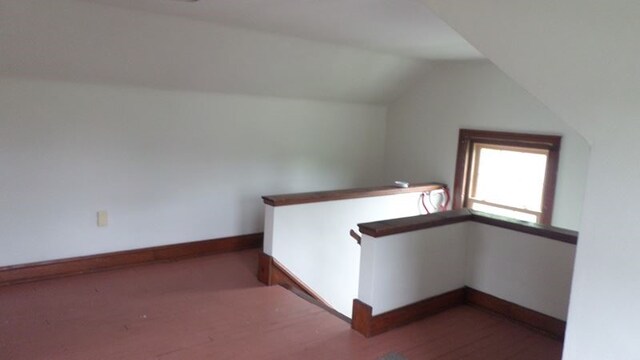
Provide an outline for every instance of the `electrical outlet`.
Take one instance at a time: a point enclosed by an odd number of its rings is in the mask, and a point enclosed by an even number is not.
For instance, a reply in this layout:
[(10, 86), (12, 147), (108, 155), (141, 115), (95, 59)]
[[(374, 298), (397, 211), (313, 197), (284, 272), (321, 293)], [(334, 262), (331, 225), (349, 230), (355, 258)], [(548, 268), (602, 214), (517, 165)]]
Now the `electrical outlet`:
[(108, 214), (106, 210), (102, 210), (97, 212), (97, 226), (100, 227), (104, 227), (108, 226)]

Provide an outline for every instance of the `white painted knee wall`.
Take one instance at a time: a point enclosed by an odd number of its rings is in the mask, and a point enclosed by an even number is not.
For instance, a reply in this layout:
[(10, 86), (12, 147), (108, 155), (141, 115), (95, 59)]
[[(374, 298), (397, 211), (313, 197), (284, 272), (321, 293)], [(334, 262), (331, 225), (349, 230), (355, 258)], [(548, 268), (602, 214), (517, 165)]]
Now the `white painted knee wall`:
[(351, 318), (352, 300), (358, 296), (360, 261), (360, 247), (349, 234), (350, 229), (358, 230), (357, 223), (417, 215), (420, 214), (419, 192), (402, 194), (282, 206), (265, 206), (265, 223), (264, 252), (272, 256), (282, 264), (338, 311)]
[(468, 222), (466, 271), (465, 284), (470, 287), (553, 317), (566, 321), (569, 303), (572, 277), (575, 258), (576, 245), (485, 224)]
[(373, 316), (437, 295), (467, 286), (556, 318), (566, 320), (575, 254), (575, 245), (485, 224), (467, 222), (375, 238), (365, 235), (362, 239), (362, 250), (358, 298), (373, 307)]
[(375, 238), (364, 234), (361, 243), (362, 248), (358, 299), (372, 307), (372, 315), (377, 315), (421, 300), (463, 287), (465, 283), (466, 239), (467, 228), (465, 223), (464, 223)]

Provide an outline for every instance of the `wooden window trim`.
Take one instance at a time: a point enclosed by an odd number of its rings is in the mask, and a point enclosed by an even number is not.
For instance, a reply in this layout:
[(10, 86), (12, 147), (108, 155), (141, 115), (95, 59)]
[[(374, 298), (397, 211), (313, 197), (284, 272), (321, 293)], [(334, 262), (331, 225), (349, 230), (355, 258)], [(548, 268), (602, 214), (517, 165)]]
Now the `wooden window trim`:
[(469, 178), (470, 182), (467, 193), (465, 197), (466, 201), (466, 207), (473, 208), (473, 204), (480, 204), (503, 209), (515, 211), (521, 213), (535, 216), (535, 222), (540, 222), (542, 215), (542, 207), (538, 210), (523, 209), (503, 204), (486, 201), (477, 198), (477, 184), (481, 149), (489, 149), (513, 151), (521, 153), (537, 154), (544, 155), (548, 160), (549, 150), (536, 147), (521, 147), (502, 145), (490, 144), (483, 142), (476, 142), (471, 146), (473, 147), (472, 151), (473, 157), (470, 167), (471, 171)]
[(453, 202), (453, 210), (466, 208), (465, 199), (470, 187), (472, 159), (474, 144), (479, 143), (494, 145), (547, 150), (548, 154), (545, 179), (543, 189), (540, 223), (550, 226), (552, 217), (558, 168), (561, 136), (529, 134), (506, 132), (488, 131), (465, 129), (460, 129), (455, 172)]
[(527, 209), (523, 209), (506, 205), (494, 203), (486, 201), (470, 198), (467, 199), (472, 203), (483, 205), (500, 208), (502, 209), (515, 211), (518, 212), (525, 214), (536, 216), (537, 219), (541, 216), (541, 212), (531, 210)]

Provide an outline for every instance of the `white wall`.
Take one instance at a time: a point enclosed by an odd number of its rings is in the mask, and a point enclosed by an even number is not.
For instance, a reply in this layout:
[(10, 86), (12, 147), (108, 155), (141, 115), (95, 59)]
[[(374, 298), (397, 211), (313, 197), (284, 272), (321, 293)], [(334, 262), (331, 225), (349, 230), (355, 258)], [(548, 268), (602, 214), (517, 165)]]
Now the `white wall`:
[[(260, 196), (268, 193), (291, 192), (353, 187), (380, 183), (385, 129), (385, 108), (376, 106), (176, 91), (165, 91), (141, 88), (13, 79), (0, 77), (0, 261), (0, 266), (258, 232), (263, 228), (263, 208)], [(96, 228), (97, 210), (109, 210), (110, 224), (107, 228)]]
[(578, 245), (564, 353), (564, 359), (640, 359), (639, 337), (640, 305), (635, 299), (640, 298), (640, 272), (637, 205), (640, 201), (639, 181), (640, 169), (635, 162), (640, 156), (640, 146), (637, 138), (640, 131), (640, 43), (637, 35), (640, 31), (640, 2), (624, 0), (507, 1), (487, 0), (423, 0), (471, 43), (526, 89), (540, 99), (565, 121), (580, 131), (592, 145), (591, 156)]
[(466, 274), (465, 284), (470, 287), (559, 319), (566, 320), (568, 309), (576, 246), (558, 241), (480, 223), (469, 222)]
[(359, 230), (356, 224), (386, 219), (412, 216), (420, 214), (419, 192), (411, 193), (283, 206), (266, 206), (264, 251), (275, 258), (339, 312), (351, 318), (353, 298), (358, 297), (358, 288), (360, 264), (360, 247), (354, 239), (350, 237), (349, 230)]
[(415, 181), (427, 179), (446, 183), (453, 187), (457, 147), (458, 132), (460, 128), (553, 134), (562, 135), (562, 142), (553, 218), (554, 225), (571, 229), (579, 228), (589, 153), (589, 145), (578, 133), (564, 123), (542, 104), (488, 61), (473, 61), (436, 63), (419, 85), (408, 91), (389, 107), (385, 172), (388, 180), (400, 178)]
[[(423, 60), (248, 30), (187, 18), (126, 9), (80, 0), (0, 0), (0, 167), (0, 266), (257, 232), (263, 229), (261, 194), (380, 185), (382, 177), (386, 107), (364, 103), (386, 103), (429, 65)], [(111, 226), (98, 229), (95, 225), (95, 211), (108, 210)]]
[(467, 223), (460, 223), (423, 230), (375, 238), (363, 234), (362, 243), (362, 255), (358, 299), (371, 306), (373, 316), (463, 287), (465, 278), (465, 264)]
[(375, 238), (363, 235), (358, 299), (372, 306), (374, 315), (382, 313), (466, 286), (556, 318), (566, 320), (576, 246), (537, 236), (475, 222), (466, 222)]
[[(639, 181), (640, 169), (634, 161), (640, 157), (640, 149), (636, 135), (640, 133), (640, 117), (630, 123), (619, 122), (611, 130), (601, 134), (594, 142), (583, 218), (573, 280), (566, 342), (563, 358), (580, 360), (585, 359), (640, 359), (640, 349), (638, 345), (640, 330), (637, 325), (640, 321), (640, 306), (636, 299), (640, 298), (640, 248), (637, 210), (640, 199)], [(613, 202), (614, 208), (608, 211), (604, 210), (603, 192)]]

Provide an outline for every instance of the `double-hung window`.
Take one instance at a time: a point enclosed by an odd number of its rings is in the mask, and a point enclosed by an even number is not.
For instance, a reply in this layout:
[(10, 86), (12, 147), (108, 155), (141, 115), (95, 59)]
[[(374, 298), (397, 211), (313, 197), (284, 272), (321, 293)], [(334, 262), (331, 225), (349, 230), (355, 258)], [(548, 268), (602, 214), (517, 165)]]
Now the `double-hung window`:
[(557, 136), (484, 131), (460, 129), (453, 208), (467, 207), (472, 209), (514, 218), (525, 221), (550, 224), (551, 220), (561, 138)]

